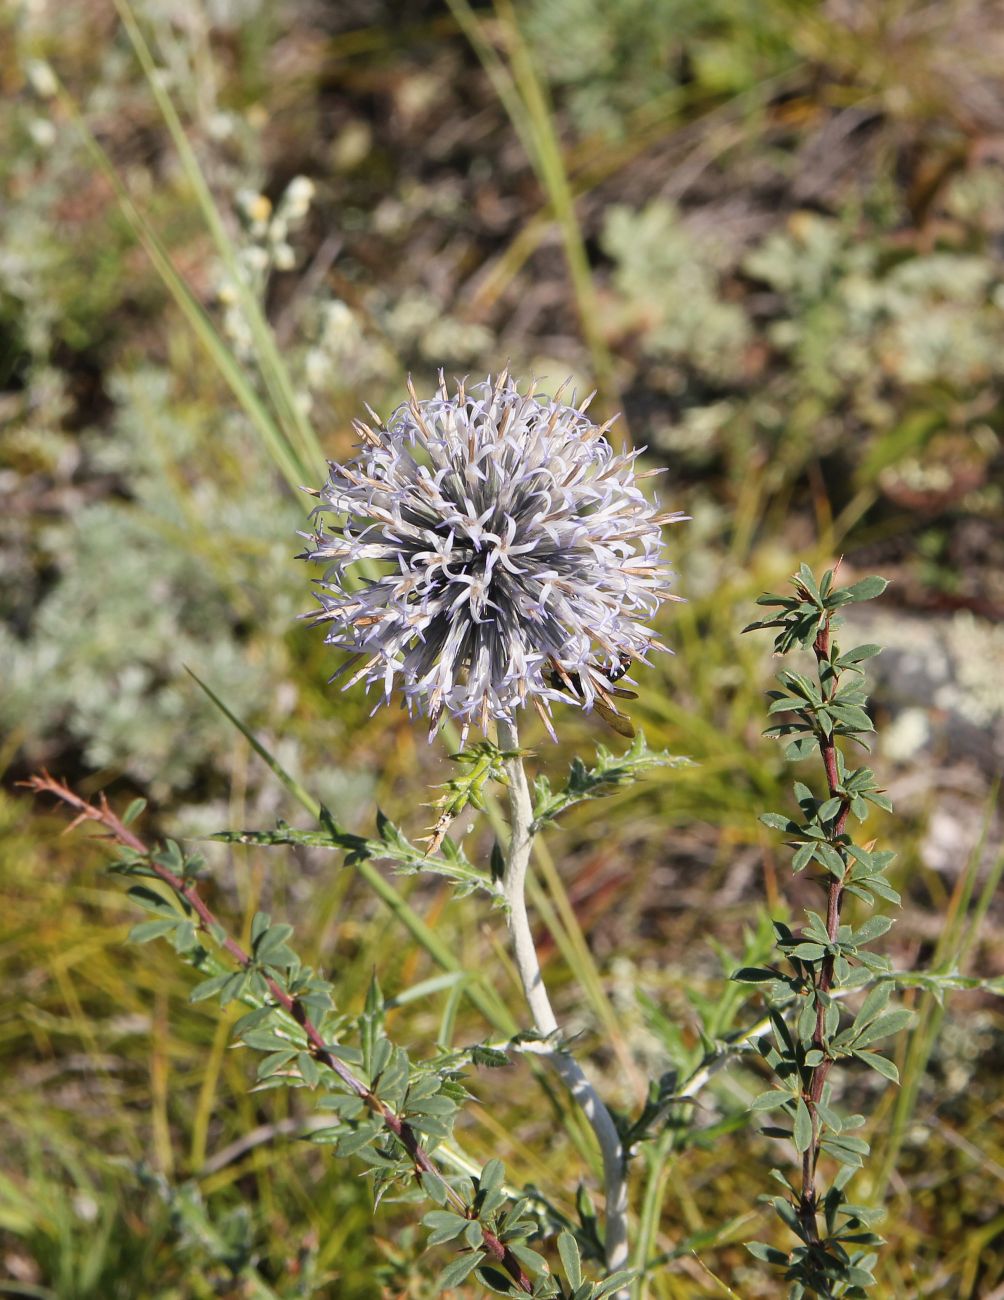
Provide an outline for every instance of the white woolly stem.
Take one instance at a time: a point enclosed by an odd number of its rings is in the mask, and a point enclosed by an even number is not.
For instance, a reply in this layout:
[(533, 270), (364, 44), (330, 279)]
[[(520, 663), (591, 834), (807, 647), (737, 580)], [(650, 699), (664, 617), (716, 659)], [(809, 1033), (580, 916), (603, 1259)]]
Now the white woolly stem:
[[(503, 891), (508, 909), (508, 922), (515, 962), (536, 1031), (551, 1038), (560, 1039), (560, 1032), (543, 979), (526, 908), (525, 883), (532, 842), (532, 802), (522, 759), (518, 756), (505, 761), (510, 807), (510, 836), (503, 879)], [(582, 1110), (597, 1139), (603, 1162), (605, 1181), (605, 1250), (607, 1267), (613, 1272), (628, 1265), (626, 1160), (620, 1138), (610, 1112), (576, 1060), (559, 1042), (535, 1049), (549, 1060)], [(498, 744), (502, 750), (517, 751), (520, 743), (515, 725), (498, 721)]]

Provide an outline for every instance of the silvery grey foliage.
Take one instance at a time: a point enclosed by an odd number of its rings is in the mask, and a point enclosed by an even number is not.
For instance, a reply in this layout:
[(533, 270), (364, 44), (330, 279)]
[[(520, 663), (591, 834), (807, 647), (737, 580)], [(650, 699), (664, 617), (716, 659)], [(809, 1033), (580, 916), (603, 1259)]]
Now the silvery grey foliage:
[[(348, 685), (362, 680), (382, 688), (387, 700), (398, 686), (410, 710), (430, 715), (433, 731), (444, 712), (485, 729), (491, 719), (513, 723), (516, 711), (532, 701), (550, 728), (549, 701), (565, 700), (589, 709), (609, 696), (610, 675), (659, 646), (648, 624), (662, 601), (670, 598), (660, 525), (682, 517), (662, 514), (640, 491), (635, 452), (618, 453), (605, 436), (610, 425), (595, 425), (580, 407), (520, 390), (507, 372), (449, 396), (442, 374), (436, 396), (421, 401), (412, 393), (383, 426), (356, 425), (363, 446), (348, 464), (333, 463), (315, 515), (336, 517), (318, 528), (304, 557), (327, 564), (316, 593), (322, 609), (308, 617), (328, 626), (326, 641), (355, 655), (344, 668), (358, 666)], [(349, 572), (366, 561), (370, 567), (358, 585)]]

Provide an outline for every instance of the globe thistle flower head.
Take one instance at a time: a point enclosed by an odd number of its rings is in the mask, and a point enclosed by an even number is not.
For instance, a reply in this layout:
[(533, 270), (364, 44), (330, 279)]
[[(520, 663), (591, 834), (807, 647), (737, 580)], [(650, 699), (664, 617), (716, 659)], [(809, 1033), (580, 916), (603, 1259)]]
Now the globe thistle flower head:
[(335, 676), (355, 668), (347, 686), (363, 679), (389, 699), (398, 688), (410, 710), (430, 716), (433, 733), (444, 713), (487, 731), (490, 719), (514, 723), (518, 709), (534, 704), (553, 735), (549, 706), (559, 700), (588, 709), (609, 698), (610, 679), (660, 645), (648, 625), (663, 600), (672, 599), (662, 558), (661, 524), (684, 517), (660, 514), (638, 487), (634, 452), (619, 453), (581, 407), (520, 391), (507, 372), (449, 395), (441, 373), (436, 396), (420, 401), (409, 384), (410, 397), (382, 427), (356, 423), (362, 446), (353, 461), (330, 464), (306, 558), (327, 566), (315, 592), (321, 608), (307, 617), (327, 627), (327, 642), (354, 655)]

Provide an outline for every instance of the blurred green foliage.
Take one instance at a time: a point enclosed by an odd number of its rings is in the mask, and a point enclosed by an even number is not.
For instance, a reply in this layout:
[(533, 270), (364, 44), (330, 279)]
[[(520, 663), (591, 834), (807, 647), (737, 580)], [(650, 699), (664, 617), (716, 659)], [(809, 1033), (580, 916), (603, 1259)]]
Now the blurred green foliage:
[(791, 64), (797, 48), (793, 26), (808, 6), (787, 0), (769, 5), (740, 7), (717, 0), (699, 6), (687, 0), (665, 0), (656, 4), (630, 0), (612, 9), (598, 0), (529, 0), (524, 29), (538, 49), (539, 62), (566, 103), (573, 123), (580, 132), (623, 138), (631, 131), (632, 118), (658, 110), (668, 102), (675, 106), (690, 100), (699, 102), (740, 93)]

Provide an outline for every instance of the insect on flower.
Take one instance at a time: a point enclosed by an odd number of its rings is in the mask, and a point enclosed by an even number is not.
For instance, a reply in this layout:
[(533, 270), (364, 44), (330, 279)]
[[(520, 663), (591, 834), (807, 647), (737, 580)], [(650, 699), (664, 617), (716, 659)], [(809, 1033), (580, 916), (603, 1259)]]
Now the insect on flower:
[[(596, 694), (594, 707), (599, 716), (616, 732), (626, 738), (633, 739), (636, 733), (632, 720), (618, 711), (611, 697), (636, 699), (638, 693), (613, 685), (629, 672), (632, 661), (631, 656), (621, 653), (613, 665), (606, 668), (596, 663), (589, 663), (586, 670), (594, 676)], [(550, 661), (552, 668), (548, 676), (550, 684), (556, 689), (566, 688), (575, 698), (582, 698), (581, 678), (578, 672), (568, 673), (556, 658), (551, 657)], [(603, 683), (595, 682), (596, 674), (604, 679)]]
[(409, 710), (429, 715), (433, 732), (445, 713), (486, 732), (492, 719), (514, 723), (516, 712), (532, 703), (553, 737), (550, 706), (557, 701), (597, 710), (624, 736), (631, 724), (615, 707), (615, 682), (653, 649), (664, 649), (649, 626), (662, 601), (672, 600), (660, 526), (685, 516), (661, 513), (640, 489), (635, 452), (617, 452), (607, 439), (609, 424), (595, 425), (581, 406), (521, 391), (507, 372), (450, 395), (441, 376), (437, 394), (421, 401), (414, 391), (383, 425), (356, 424), (361, 444), (354, 460), (332, 464), (315, 513), (319, 523), (304, 557), (326, 565), (316, 591), (320, 609), (305, 617), (327, 627), (327, 642), (353, 655), (337, 674), (378, 687), (387, 701), (398, 689)]

